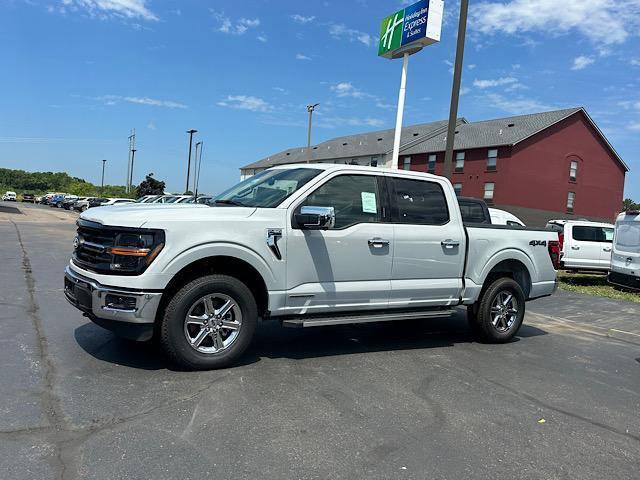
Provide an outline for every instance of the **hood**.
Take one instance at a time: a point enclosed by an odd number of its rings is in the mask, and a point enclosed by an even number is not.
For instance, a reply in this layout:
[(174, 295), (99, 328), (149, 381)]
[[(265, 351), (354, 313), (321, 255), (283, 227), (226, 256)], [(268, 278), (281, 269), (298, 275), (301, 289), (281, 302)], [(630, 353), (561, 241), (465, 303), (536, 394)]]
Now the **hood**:
[(132, 227), (136, 228), (147, 226), (151, 228), (162, 228), (162, 222), (199, 221), (209, 221), (218, 219), (227, 220), (234, 218), (240, 219), (247, 218), (253, 214), (256, 209), (252, 207), (212, 207), (204, 205), (182, 204), (133, 204), (95, 207), (85, 211), (80, 215), (82, 219), (110, 226)]

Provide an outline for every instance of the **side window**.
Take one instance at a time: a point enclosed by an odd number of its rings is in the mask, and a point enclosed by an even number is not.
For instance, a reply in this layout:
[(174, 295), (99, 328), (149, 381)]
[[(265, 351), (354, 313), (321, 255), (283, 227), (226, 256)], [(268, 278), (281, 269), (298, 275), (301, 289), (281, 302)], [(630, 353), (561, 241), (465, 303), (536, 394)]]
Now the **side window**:
[(311, 193), (299, 207), (298, 211), (304, 206), (334, 207), (335, 211), (335, 229), (343, 228), (360, 223), (373, 223), (381, 221), (381, 205), (377, 177), (369, 175), (340, 175), (330, 180)]
[(583, 226), (573, 226), (572, 236), (574, 240), (581, 241), (585, 241), (605, 243), (611, 243), (613, 239), (613, 233), (611, 228)]
[(395, 221), (400, 223), (430, 225), (441, 225), (449, 221), (449, 213), (446, 199), (443, 189), (438, 183), (425, 181), (413, 180), (398, 178), (393, 178), (393, 183), (395, 192), (393, 200), (396, 213)]

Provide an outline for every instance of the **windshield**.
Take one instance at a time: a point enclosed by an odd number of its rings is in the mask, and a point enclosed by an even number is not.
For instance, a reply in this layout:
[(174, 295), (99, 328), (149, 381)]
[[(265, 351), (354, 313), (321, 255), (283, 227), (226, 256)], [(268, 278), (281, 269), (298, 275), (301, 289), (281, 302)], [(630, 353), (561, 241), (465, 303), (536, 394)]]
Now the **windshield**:
[(617, 250), (633, 253), (640, 253), (640, 221), (619, 221), (616, 226), (615, 242), (615, 246)]
[(302, 168), (294, 169), (276, 169), (264, 171), (241, 182), (235, 186), (215, 197), (214, 201), (216, 205), (226, 204), (234, 206), (240, 206), (270, 208), (276, 207), (292, 194), (320, 173), (320, 169)]

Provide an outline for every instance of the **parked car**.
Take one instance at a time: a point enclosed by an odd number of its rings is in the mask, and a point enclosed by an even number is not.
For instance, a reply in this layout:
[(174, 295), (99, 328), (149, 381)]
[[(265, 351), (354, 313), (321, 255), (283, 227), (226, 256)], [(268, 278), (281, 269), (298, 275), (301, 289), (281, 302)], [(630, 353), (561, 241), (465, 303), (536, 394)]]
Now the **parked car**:
[(500, 209), (492, 208), (488, 208), (492, 224), (496, 225), (500, 225), (519, 226), (523, 227), (525, 226), (524, 222), (514, 215), (509, 212)]
[(16, 201), (17, 197), (16, 193), (11, 191), (7, 191), (4, 195), (3, 193), (2, 200), (5, 201)]
[(630, 210), (619, 215), (616, 220), (613, 247), (610, 270), (608, 276), (609, 283), (626, 288), (640, 291), (640, 210)]
[(62, 202), (63, 202), (65, 198), (65, 194), (56, 194), (49, 200), (48, 204), (50, 207), (61, 208), (62, 208)]
[(82, 198), (77, 200), (71, 207), (71, 209), (77, 211), (81, 212), (86, 210), (89, 206), (89, 202), (95, 198), (96, 197), (84, 197)]
[(36, 196), (35, 199), (35, 203), (40, 204), (42, 202), (43, 196)]
[(135, 203), (148, 203), (159, 196), (160, 195), (145, 195), (135, 200)]
[(101, 205), (109, 201), (109, 199), (108, 198), (98, 197), (94, 197), (87, 201), (89, 202), (88, 203), (87, 208), (93, 208)]
[(156, 198), (150, 201), (149, 203), (160, 203), (164, 204), (165, 203), (171, 203), (179, 196), (167, 194), (169, 195), (160, 195)]
[(25, 191), (22, 195), (22, 202), (25, 203), (36, 203), (36, 198), (34, 194), (26, 192)]
[(192, 198), (193, 198), (193, 195), (178, 195), (180, 196), (176, 196), (172, 199), (168, 199), (170, 200), (165, 203), (174, 203), (176, 204), (183, 203)]
[(601, 271), (606, 272), (610, 269), (612, 246), (615, 226), (611, 224), (586, 221), (560, 220), (550, 220), (547, 224), (547, 228), (558, 231), (561, 245), (561, 268), (569, 270)]
[(196, 203), (199, 204), (207, 204), (214, 199), (212, 198), (214, 197), (207, 195), (198, 195), (197, 199), (193, 196), (181, 203), (190, 204)]
[(195, 205), (129, 208), (124, 216), (114, 206), (89, 210), (80, 215), (73, 256), (65, 271), (65, 297), (97, 324), (113, 330), (119, 335), (139, 340), (151, 339), (155, 330), (164, 351), (174, 362), (191, 369), (222, 368), (235, 362), (250, 344), (259, 318), (280, 320), (284, 326), (302, 327), (425, 318), (452, 314), (454, 307), (465, 304), (473, 331), (488, 342), (508, 342), (521, 328), (527, 300), (553, 294), (556, 288), (557, 233), (546, 230), (464, 225), (453, 186), (446, 178), (417, 172), (384, 170), (371, 167), (314, 164), (279, 166), (256, 174), (216, 197), (214, 206)]
[(78, 196), (74, 195), (65, 195), (61, 203), (60, 201), (56, 206), (59, 208), (70, 209), (71, 205), (76, 202), (79, 198)]
[(132, 199), (124, 198), (110, 198), (105, 202), (100, 205), (101, 206), (108, 206), (113, 205), (130, 204), (134, 203), (136, 202)]

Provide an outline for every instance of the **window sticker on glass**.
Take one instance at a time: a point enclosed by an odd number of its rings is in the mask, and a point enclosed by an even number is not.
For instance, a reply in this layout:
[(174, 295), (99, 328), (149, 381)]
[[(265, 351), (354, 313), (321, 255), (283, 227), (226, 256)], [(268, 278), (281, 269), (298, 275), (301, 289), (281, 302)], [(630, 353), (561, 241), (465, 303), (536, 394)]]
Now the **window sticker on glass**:
[(375, 193), (369, 192), (361, 192), (362, 209), (363, 213), (368, 213), (377, 214), (377, 206), (376, 197)]

